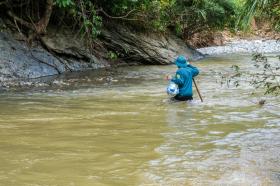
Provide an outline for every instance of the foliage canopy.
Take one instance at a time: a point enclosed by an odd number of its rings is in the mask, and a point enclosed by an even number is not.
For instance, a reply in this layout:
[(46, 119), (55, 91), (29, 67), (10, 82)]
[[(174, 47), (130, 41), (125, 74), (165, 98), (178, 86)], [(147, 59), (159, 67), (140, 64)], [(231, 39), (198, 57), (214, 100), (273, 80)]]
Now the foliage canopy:
[(241, 3), (243, 7), (240, 12), (240, 17), (237, 23), (241, 28), (246, 29), (249, 27), (251, 22), (254, 17), (257, 17), (268, 20), (272, 23), (276, 30), (280, 30), (280, 1), (278, 0), (247, 0)]
[(78, 29), (85, 35), (92, 38), (96, 37), (100, 32), (102, 26), (102, 22), (106, 19), (113, 19), (154, 31), (159, 31), (164, 32), (168, 29), (174, 30), (178, 34), (186, 38), (190, 38), (194, 34), (206, 30), (213, 30), (222, 29), (225, 27), (233, 28), (237, 25), (243, 27), (248, 26), (253, 17), (257, 15), (262, 15), (271, 18), (274, 24), (275, 28), (280, 28), (280, 2), (277, 0), (0, 0), (0, 9), (3, 15), (7, 15), (17, 24), (24, 26), (25, 30), (31, 30), (37, 35), (44, 34), (49, 22), (63, 23)]
[[(176, 32), (188, 37), (195, 33), (205, 29), (217, 29), (233, 25), (233, 20), (235, 13), (235, 4), (230, 0), (225, 1), (221, 0), (35, 0), (1, 0), (0, 8), (2, 12), (7, 12), (9, 16), (20, 24), (34, 31), (39, 30), (36, 28), (31, 28), (33, 23), (38, 23), (43, 18), (47, 11), (51, 15), (48, 20), (40, 25), (46, 28), (49, 21), (58, 22), (56, 21), (69, 23), (73, 26), (79, 26), (83, 32), (94, 37), (100, 33), (102, 19), (115, 19), (124, 21), (128, 24), (137, 24), (146, 29), (150, 29), (154, 31), (166, 31), (168, 27), (174, 29)], [(54, 6), (48, 8), (48, 5)]]

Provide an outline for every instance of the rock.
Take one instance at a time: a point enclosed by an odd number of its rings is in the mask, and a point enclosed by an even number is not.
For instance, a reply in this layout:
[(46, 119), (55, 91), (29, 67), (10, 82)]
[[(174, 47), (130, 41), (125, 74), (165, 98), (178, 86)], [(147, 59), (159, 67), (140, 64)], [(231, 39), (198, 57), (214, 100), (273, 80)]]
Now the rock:
[(72, 46), (70, 45), (65, 45), (68, 47), (63, 47), (57, 43), (50, 43), (55, 40), (55, 38), (49, 37), (44, 37), (43, 39), (46, 44), (50, 45), (52, 53), (49, 52), (45, 49), (38, 45), (34, 47), (30, 48), (22, 41), (18, 41), (14, 39), (12, 34), (5, 32), (0, 32), (0, 76), (10, 79), (14, 79), (25, 78), (23, 79), (35, 78), (54, 75), (63, 73), (67, 71), (80, 71), (84, 70), (100, 68), (106, 66), (106, 64), (101, 62), (93, 55), (83, 50), (72, 40), (67, 39), (60, 36), (64, 41), (73, 42)]
[[(64, 68), (60, 64), (58, 60), (50, 54), (43, 50), (38, 48), (34, 49), (30, 49), (24, 44), (18, 41), (14, 40), (10, 34), (6, 33), (0, 32), (0, 76), (8, 78), (35, 78), (43, 76), (47, 76), (57, 74), (61, 71), (64, 71)], [(39, 63), (40, 59), (41, 60), (47, 63), (40, 62)]]
[(261, 100), (257, 103), (261, 106), (263, 106), (265, 104), (266, 100), (262, 100), (264, 99)]
[(75, 37), (73, 33), (67, 30), (60, 30), (58, 31), (54, 28), (49, 28), (48, 31), (48, 35), (42, 37), (42, 39), (46, 47), (50, 49), (58, 55), (60, 55), (69, 58), (80, 59), (84, 60), (88, 62), (98, 62), (98, 61), (94, 55), (92, 55), (85, 45), (83, 39), (81, 39), (77, 37)]
[(128, 63), (135, 62), (142, 64), (169, 64), (173, 62), (176, 57), (180, 54), (185, 55), (191, 60), (197, 60), (203, 58), (203, 55), (195, 50), (186, 45), (182, 40), (175, 36), (170, 34), (168, 35), (161, 35), (153, 33), (141, 33), (133, 31), (130, 29), (122, 27), (116, 26), (108, 28), (102, 31), (102, 35), (103, 41), (106, 47), (111, 50), (116, 51), (120, 54), (122, 60)]
[(48, 35), (42, 37), (40, 43), (33, 42), (33, 46), (29, 48), (23, 38), (16, 40), (18, 34), (10, 31), (0, 31), (0, 88), (6, 80), (20, 79), (23, 81), (29, 79), (55, 75), (70, 71), (82, 71), (92, 69), (96, 69), (111, 66), (106, 52), (113, 51), (118, 53), (118, 60), (127, 64), (141, 63), (142, 64), (169, 64), (174, 61), (177, 55), (181, 54), (185, 55), (194, 60), (204, 57), (201, 53), (189, 47), (180, 39), (173, 35), (161, 35), (153, 33), (146, 34), (144, 33), (134, 32), (127, 28), (123, 27), (105, 28), (102, 35), (99, 40), (103, 54), (99, 55), (99, 51), (94, 53), (88, 50), (83, 39), (75, 38), (73, 32), (62, 30), (58, 31), (48, 27)]

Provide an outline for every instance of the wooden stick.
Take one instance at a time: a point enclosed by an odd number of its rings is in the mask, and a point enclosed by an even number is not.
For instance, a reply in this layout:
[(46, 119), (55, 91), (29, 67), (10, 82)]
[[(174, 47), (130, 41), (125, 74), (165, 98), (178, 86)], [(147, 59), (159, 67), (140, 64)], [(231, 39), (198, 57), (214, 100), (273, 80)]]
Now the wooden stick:
[(198, 94), (200, 98), (201, 102), (203, 102), (203, 99), (201, 95), (197, 85), (194, 78), (193, 77), (193, 82), (196, 88)]

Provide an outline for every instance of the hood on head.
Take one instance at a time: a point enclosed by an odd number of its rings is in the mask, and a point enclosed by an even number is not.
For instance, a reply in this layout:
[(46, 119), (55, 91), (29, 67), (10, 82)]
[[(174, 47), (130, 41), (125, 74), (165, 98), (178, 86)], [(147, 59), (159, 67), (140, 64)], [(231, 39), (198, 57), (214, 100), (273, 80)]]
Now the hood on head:
[(187, 67), (189, 63), (186, 58), (185, 56), (181, 55), (179, 56), (178, 56), (176, 60), (173, 62), (180, 68), (186, 68)]

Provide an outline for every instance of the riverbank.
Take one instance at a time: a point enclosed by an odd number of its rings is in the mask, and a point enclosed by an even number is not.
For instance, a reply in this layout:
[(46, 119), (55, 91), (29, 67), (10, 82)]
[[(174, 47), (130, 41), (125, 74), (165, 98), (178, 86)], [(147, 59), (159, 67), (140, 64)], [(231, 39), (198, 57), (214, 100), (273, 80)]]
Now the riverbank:
[(198, 60), (204, 57), (204, 55), (218, 55), (236, 53), (275, 53), (280, 52), (280, 44), (277, 40), (257, 39), (242, 39), (239, 37), (224, 37), (224, 42), (219, 46), (212, 46), (198, 49), (194, 49), (188, 45), (182, 40), (174, 35), (170, 34), (164, 35), (153, 33), (148, 34), (146, 33), (134, 31), (129, 28), (116, 26), (112, 26), (105, 27), (101, 35), (96, 41), (92, 52), (85, 45), (85, 41), (72, 34), (74, 33), (66, 29), (56, 30), (50, 27), (47, 35), (41, 38), (41, 42), (35, 41), (29, 45), (17, 31), (5, 28), (0, 34), (0, 90), (12, 90), (48, 87), (61, 83), (56, 81), (56, 77), (63, 74), (67, 74), (75, 72), (80, 72), (84, 73), (89, 70), (93, 73), (100, 71), (101, 73), (109, 71), (113, 72), (118, 66), (135, 65), (166, 65), (171, 63), (177, 55), (182, 54), (188, 56), (190, 60)]
[(197, 49), (202, 53), (207, 55), (233, 54), (242, 53), (240, 54), (265, 53), (276, 53), (280, 52), (280, 32), (271, 29), (271, 26), (265, 25), (267, 26), (260, 26), (249, 32), (240, 31), (234, 32), (234, 33), (228, 30), (221, 31), (217, 31), (212, 33), (206, 33), (209, 35), (204, 35), (202, 34), (197, 36), (199, 39), (196, 40), (208, 41), (204, 44), (195, 43), (195, 37), (194, 40), (194, 44), (198, 44)]
[(48, 33), (40, 38), (29, 43), (21, 33), (5, 25), (5, 21), (0, 19), (0, 87), (3, 89), (8, 89), (12, 86), (33, 86), (33, 82), (43, 77), (54, 76), (68, 73), (109, 68), (113, 70), (117, 67), (127, 65), (166, 65), (171, 63), (177, 55), (182, 54), (188, 56), (193, 60), (203, 59), (203, 55), (196, 50), (190, 47), (181, 39), (171, 33), (165, 35), (158, 33), (148, 33), (137, 31), (129, 27), (112, 23), (104, 27), (100, 36), (91, 43), (82, 38), (72, 31), (66, 28), (62, 28), (58, 29), (50, 25), (48, 29)]
[(278, 40), (269, 40), (261, 39), (253, 40), (240, 39), (236, 40), (230, 41), (220, 46), (213, 46), (196, 49), (200, 52), (206, 55), (218, 55), (222, 54), (243, 53), (276, 53), (280, 52), (280, 41)]

